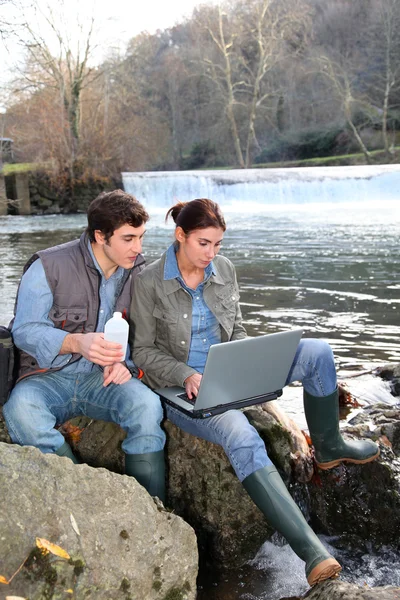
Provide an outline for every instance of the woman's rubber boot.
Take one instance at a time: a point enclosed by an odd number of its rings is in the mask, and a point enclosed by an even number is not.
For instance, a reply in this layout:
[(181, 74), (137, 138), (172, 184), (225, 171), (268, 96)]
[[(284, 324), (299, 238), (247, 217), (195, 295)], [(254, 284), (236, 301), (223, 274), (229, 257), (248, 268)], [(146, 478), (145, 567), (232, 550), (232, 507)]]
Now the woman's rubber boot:
[(370, 440), (345, 440), (342, 436), (339, 429), (339, 394), (337, 389), (331, 395), (324, 397), (316, 397), (304, 391), (304, 410), (311, 438), (315, 451), (315, 457), (318, 467), (322, 469), (330, 469), (345, 461), (350, 463), (363, 464), (371, 461), (379, 456), (379, 446)]
[(72, 460), (73, 464), (80, 464), (79, 460), (76, 457), (73, 453), (71, 448), (69, 444), (65, 441), (62, 445), (55, 453), (56, 454), (61, 457), (67, 457)]
[(324, 580), (337, 577), (342, 567), (328, 552), (306, 521), (302, 513), (294, 501), (277, 471), (273, 465), (268, 465), (254, 472), (243, 481), (243, 485), (253, 501), (264, 514), (269, 524), (284, 536), (293, 550), (306, 564), (306, 574), (309, 585), (312, 586)]
[(157, 496), (165, 504), (165, 467), (164, 450), (156, 452), (141, 454), (125, 454), (125, 473), (130, 476), (133, 476), (148, 492), (152, 496)]

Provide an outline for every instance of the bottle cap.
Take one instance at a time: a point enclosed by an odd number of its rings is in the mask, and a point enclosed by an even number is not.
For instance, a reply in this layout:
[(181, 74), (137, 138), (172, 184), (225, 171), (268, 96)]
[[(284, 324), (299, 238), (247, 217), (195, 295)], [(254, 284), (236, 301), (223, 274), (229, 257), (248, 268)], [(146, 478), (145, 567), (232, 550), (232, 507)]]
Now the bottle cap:
[(114, 312), (113, 315), (114, 318), (122, 318), (122, 313), (117, 311), (118, 312)]

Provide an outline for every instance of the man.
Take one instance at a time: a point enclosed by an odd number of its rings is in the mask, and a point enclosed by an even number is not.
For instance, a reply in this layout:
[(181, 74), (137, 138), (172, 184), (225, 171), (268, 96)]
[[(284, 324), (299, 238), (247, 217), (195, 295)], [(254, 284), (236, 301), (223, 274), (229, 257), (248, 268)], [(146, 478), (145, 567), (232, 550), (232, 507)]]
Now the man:
[(45, 453), (55, 453), (78, 462), (64, 438), (54, 427), (78, 415), (118, 423), (128, 434), (122, 445), (125, 455), (125, 469), (127, 474), (135, 477), (150, 493), (164, 499), (164, 452), (165, 434), (161, 428), (162, 410), (159, 398), (136, 377), (138, 371), (121, 345), (104, 340), (104, 325), (116, 310), (128, 319), (135, 276), (145, 267), (141, 252), (145, 226), (149, 217), (143, 206), (132, 196), (120, 190), (101, 193), (89, 206), (87, 215), (88, 225), (80, 239), (37, 252), (25, 266), (17, 296), (15, 316), (12, 325), (13, 340), (20, 352), (20, 363), (18, 380), (3, 411), (12, 441), (21, 445), (33, 445)]

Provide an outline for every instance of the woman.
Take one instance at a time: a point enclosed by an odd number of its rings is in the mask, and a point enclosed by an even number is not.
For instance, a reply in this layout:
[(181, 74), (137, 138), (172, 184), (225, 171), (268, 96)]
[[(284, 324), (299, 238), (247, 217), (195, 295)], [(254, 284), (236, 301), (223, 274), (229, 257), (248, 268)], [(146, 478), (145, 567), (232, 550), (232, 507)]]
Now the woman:
[[(136, 278), (131, 313), (134, 323), (133, 360), (145, 373), (145, 383), (154, 388), (178, 385), (185, 386), (189, 399), (196, 395), (200, 384), (208, 350), (211, 344), (243, 338), (247, 335), (243, 326), (239, 302), (239, 293), (234, 267), (228, 259), (218, 254), (226, 227), (224, 219), (217, 204), (207, 199), (198, 199), (185, 203), (178, 203), (168, 211), (166, 219), (171, 216), (176, 224), (175, 241), (161, 258), (150, 265)], [(241, 411), (231, 410), (208, 419), (192, 419), (174, 408), (166, 406), (167, 416), (175, 424), (187, 432), (222, 446), (245, 489), (273, 527), (283, 534), (297, 555), (305, 561), (306, 575), (310, 585), (338, 575), (341, 568), (338, 562), (330, 555), (309, 526), (292, 498), (267, 454), (263, 441)], [(338, 418), (338, 391), (333, 355), (329, 345), (321, 340), (305, 339), (300, 342), (287, 382), (303, 381), (305, 414), (314, 446), (317, 463), (325, 470), (345, 461), (360, 463), (371, 461), (380, 453), (378, 447), (372, 441), (345, 441), (339, 433)]]

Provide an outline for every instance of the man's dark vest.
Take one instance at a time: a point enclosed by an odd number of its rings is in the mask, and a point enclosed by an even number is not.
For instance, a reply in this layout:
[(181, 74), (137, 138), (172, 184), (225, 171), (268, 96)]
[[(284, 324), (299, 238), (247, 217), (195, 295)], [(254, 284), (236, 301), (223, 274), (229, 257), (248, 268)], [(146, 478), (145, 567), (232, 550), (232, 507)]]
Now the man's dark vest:
[[(84, 232), (80, 239), (37, 252), (29, 259), (24, 268), (24, 274), (36, 259), (40, 258), (44, 269), (47, 280), (53, 295), (53, 305), (48, 316), (53, 322), (55, 327), (71, 333), (87, 333), (96, 331), (100, 301), (99, 294), (99, 288), (101, 281), (101, 276), (94, 263), (88, 248), (88, 237)], [(126, 270), (116, 295), (117, 299), (114, 310), (119, 311), (129, 320), (129, 313), (134, 279), (144, 267), (144, 258), (140, 254), (136, 259), (134, 267), (130, 270)], [(20, 349), (20, 361), (18, 379), (36, 373), (52, 370), (40, 368), (35, 358)], [(69, 364), (81, 358), (81, 354), (73, 354)], [(17, 293), (16, 307), (18, 299)]]

